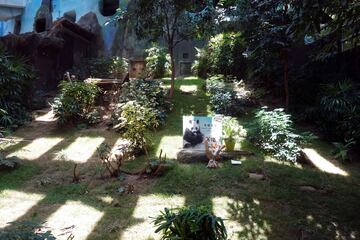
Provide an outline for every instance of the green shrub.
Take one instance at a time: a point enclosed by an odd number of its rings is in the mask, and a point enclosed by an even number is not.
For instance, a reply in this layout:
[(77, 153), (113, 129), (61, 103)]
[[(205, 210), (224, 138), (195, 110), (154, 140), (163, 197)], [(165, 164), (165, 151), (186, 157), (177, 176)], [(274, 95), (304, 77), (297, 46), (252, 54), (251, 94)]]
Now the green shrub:
[(126, 59), (119, 57), (113, 57), (109, 58), (103, 58), (89, 59), (85, 64), (87, 67), (86, 71), (89, 73), (87, 73), (90, 77), (99, 78), (113, 78), (120, 79), (124, 77), (124, 76), (128, 71), (128, 63)]
[(38, 231), (44, 227), (40, 225), (31, 221), (24, 221), (22, 222), (18, 222), (12, 223), (12, 227), (9, 229), (4, 230), (0, 231), (0, 239), (13, 240), (55, 240), (56, 238), (52, 235), (51, 231)]
[(316, 120), (322, 126), (324, 131), (330, 133), (345, 141), (346, 140), (353, 139), (358, 142), (360, 139), (360, 89), (349, 81), (340, 82), (327, 84), (322, 86), (322, 95), (319, 106), (317, 108), (314, 115)]
[(1, 150), (0, 153), (0, 170), (12, 170), (18, 167), (19, 163), (19, 159), (15, 157), (6, 158), (4, 154), (1, 153)]
[[(159, 123), (161, 125), (164, 123), (168, 112), (171, 108), (171, 104), (166, 98), (166, 93), (164, 89), (161, 85), (161, 82), (154, 80), (144, 80), (133, 80), (124, 84), (122, 89), (122, 93), (119, 99), (119, 103), (122, 104), (126, 103), (130, 101), (135, 101), (142, 106), (149, 108), (154, 112)], [(121, 111), (121, 108), (117, 108), (114, 113)]]
[(155, 219), (154, 223), (157, 228), (155, 233), (161, 233), (162, 237), (161, 239), (180, 239), (205, 240), (203, 239), (212, 240), (227, 240), (227, 232), (224, 223), (222, 219), (212, 214), (210, 210), (206, 208), (202, 207), (197, 208), (193, 207), (186, 207), (179, 209), (166, 209)]
[(243, 53), (245, 50), (245, 45), (241, 34), (237, 33), (221, 33), (211, 38), (208, 45), (202, 49), (198, 51), (197, 59), (193, 66), (193, 71), (198, 74), (199, 77), (206, 77), (207, 75), (222, 74), (226, 76), (232, 75), (239, 78), (245, 76), (246, 66), (246, 62)]
[(0, 52), (0, 128), (2, 127), (6, 128), (14, 126), (15, 127), (22, 124), (30, 119), (27, 109), (30, 103), (29, 99), (31, 99), (30, 92), (31, 94), (31, 85), (35, 76), (33, 69), (27, 64), (25, 59), (8, 55), (1, 47)]
[(56, 117), (58, 117), (61, 124), (70, 123), (75, 123), (85, 121), (88, 117), (87, 115), (91, 113), (94, 110), (95, 100), (100, 90), (96, 85), (89, 83), (82, 82), (76, 81), (62, 81), (60, 84), (60, 93), (54, 100), (52, 107)]
[(255, 132), (253, 135), (256, 144), (262, 149), (266, 152), (269, 153), (279, 160), (287, 161), (295, 163), (300, 155), (300, 149), (301, 136), (294, 133), (292, 120), (290, 119), (290, 115), (286, 114), (283, 109), (276, 109), (272, 111), (267, 110), (267, 107), (263, 107), (261, 110), (256, 113), (256, 120), (255, 124), (256, 128)]
[(134, 149), (139, 150), (146, 149), (148, 144), (151, 142), (147, 134), (148, 129), (156, 129), (159, 125), (159, 122), (157, 121), (156, 116), (152, 109), (144, 106), (136, 101), (130, 101), (126, 103), (121, 105), (121, 110), (119, 115), (117, 119), (117, 124), (113, 127), (120, 130), (123, 132), (123, 137), (131, 142)]
[(208, 93), (213, 94), (220, 89), (222, 89), (226, 87), (225, 78), (223, 75), (214, 75), (207, 79), (206, 80), (206, 89)]
[(206, 87), (207, 91), (210, 95), (210, 102), (212, 110), (217, 114), (222, 114), (232, 116), (236, 116), (242, 113), (244, 109), (243, 110), (243, 105), (240, 99), (238, 99), (236, 92), (232, 89), (233, 87), (232, 78), (227, 78), (222, 75), (216, 75), (206, 80)]
[(146, 62), (146, 68), (149, 74), (154, 78), (164, 78), (167, 73), (167, 71), (169, 67), (169, 63), (168, 59), (167, 52), (164, 48), (156, 47), (158, 46), (154, 46), (146, 50), (147, 55)]
[(196, 58), (192, 66), (192, 72), (197, 76), (201, 78), (205, 79), (208, 77), (208, 73), (210, 73), (210, 70), (209, 53), (207, 50), (207, 48), (201, 48), (203, 49), (196, 48), (197, 53)]

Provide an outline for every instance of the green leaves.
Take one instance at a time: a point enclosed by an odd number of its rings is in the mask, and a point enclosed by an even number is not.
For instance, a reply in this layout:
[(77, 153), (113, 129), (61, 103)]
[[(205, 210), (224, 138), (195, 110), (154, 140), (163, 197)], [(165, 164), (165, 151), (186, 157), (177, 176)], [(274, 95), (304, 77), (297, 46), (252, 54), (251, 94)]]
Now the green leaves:
[(223, 123), (223, 137), (224, 139), (239, 140), (239, 138), (247, 136), (246, 135), (246, 130), (241, 126), (236, 118), (230, 117), (225, 117)]
[(290, 115), (286, 114), (283, 109), (276, 109), (272, 111), (267, 110), (267, 107), (264, 107), (256, 113), (256, 124), (255, 122), (256, 129), (254, 137), (256, 144), (266, 152), (271, 154), (277, 159), (285, 161), (289, 161), (295, 163), (300, 155), (300, 148), (301, 136), (294, 133), (292, 120), (290, 119)]
[(227, 232), (224, 223), (222, 219), (212, 214), (208, 208), (204, 207), (185, 207), (180, 209), (169, 209), (165, 208), (158, 217), (154, 220), (154, 224), (157, 228), (155, 232), (162, 234), (162, 239), (165, 240), (176, 239), (183, 240), (187, 239), (200, 240), (206, 239), (211, 240), (227, 240)]
[(146, 49), (147, 56), (146, 61), (146, 68), (149, 72), (150, 76), (151, 76), (156, 79), (161, 78), (163, 78), (169, 69), (169, 59), (168, 61), (169, 56), (167, 54), (166, 50), (155, 45), (154, 46), (148, 49)]
[(34, 79), (34, 71), (30, 66), (26, 64), (26, 60), (22, 58), (12, 56), (7, 54), (4, 49), (0, 48), (0, 128), (3, 127), (7, 128), (23, 124), (23, 123), (30, 118), (26, 109), (29, 104), (29, 96), (32, 92), (31, 85)]
[(46, 227), (42, 226), (45, 223), (39, 224), (33, 221), (23, 221), (21, 222), (15, 222), (11, 223), (13, 227), (0, 231), (0, 239), (15, 240), (23, 239), (28, 240), (54, 240), (56, 239), (51, 232), (52, 231), (45, 231)]
[(147, 129), (154, 129), (159, 126), (159, 122), (157, 121), (155, 113), (149, 108), (141, 106), (140, 104), (134, 101), (130, 101), (122, 106), (121, 111), (120, 117), (122, 121), (121, 123), (123, 131), (123, 136), (133, 144), (134, 148), (141, 149), (145, 147), (149, 144), (149, 138), (147, 135)]
[[(100, 90), (96, 85), (88, 83), (76, 81), (62, 81), (60, 85), (61, 90), (59, 95), (55, 98), (52, 106), (55, 116), (59, 118), (59, 123), (63, 124), (71, 122), (76, 123), (76, 122), (90, 120), (90, 122), (95, 121), (94, 113), (92, 113), (95, 103), (95, 99), (98, 94)], [(91, 116), (87, 115), (92, 112)]]

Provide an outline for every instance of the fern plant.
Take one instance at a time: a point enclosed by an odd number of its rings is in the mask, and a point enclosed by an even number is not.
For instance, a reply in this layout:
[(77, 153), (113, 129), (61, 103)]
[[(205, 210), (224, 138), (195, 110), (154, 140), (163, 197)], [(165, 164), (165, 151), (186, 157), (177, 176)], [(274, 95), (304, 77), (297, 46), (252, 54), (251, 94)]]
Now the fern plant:
[(29, 102), (31, 90), (31, 85), (35, 75), (33, 70), (27, 63), (26, 59), (19, 57), (15, 57), (8, 54), (6, 52), (3, 48), (0, 48), (0, 126), (7, 128), (13, 126), (20, 125), (30, 119), (27, 109)]
[(169, 209), (165, 208), (158, 217), (154, 220), (154, 224), (157, 228), (155, 233), (161, 233), (163, 240), (173, 240), (171, 239), (185, 240), (189, 239), (196, 240), (227, 240), (227, 232), (224, 223), (223, 219), (212, 214), (207, 207), (202, 207), (185, 207), (180, 209)]
[(277, 109), (270, 111), (264, 106), (261, 110), (256, 113), (256, 122), (255, 124), (256, 128), (254, 136), (255, 143), (262, 149), (266, 152), (269, 153), (279, 160), (288, 161), (295, 163), (300, 155), (300, 143), (302, 139), (300, 135), (294, 133), (293, 123), (289, 115), (284, 112), (284, 109)]

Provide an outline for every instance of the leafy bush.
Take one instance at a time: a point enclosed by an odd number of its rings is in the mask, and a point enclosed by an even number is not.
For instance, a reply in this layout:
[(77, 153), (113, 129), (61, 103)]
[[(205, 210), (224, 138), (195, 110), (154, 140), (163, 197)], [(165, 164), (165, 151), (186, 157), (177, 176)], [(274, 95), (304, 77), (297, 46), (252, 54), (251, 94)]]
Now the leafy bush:
[(343, 162), (347, 162), (345, 161), (349, 160), (349, 151), (352, 146), (355, 145), (356, 142), (352, 140), (347, 140), (345, 144), (337, 142), (333, 143), (335, 147), (334, 151), (332, 153), (336, 159), (341, 161)]
[(215, 75), (213, 76), (212, 76), (206, 80), (206, 89), (208, 93), (213, 94), (220, 89), (222, 89), (226, 87), (225, 80), (224, 81), (225, 77), (222, 75)]
[(18, 158), (14, 157), (6, 158), (0, 151), (0, 170), (12, 170), (19, 166), (19, 162)]
[(317, 121), (323, 126), (324, 130), (331, 133), (345, 140), (353, 139), (356, 141), (360, 141), (360, 90), (349, 81), (340, 82), (323, 85), (321, 100), (315, 114)]
[(30, 88), (35, 76), (32, 68), (26, 64), (26, 60), (22, 58), (10, 56), (1, 47), (0, 52), (0, 127), (6, 127), (4, 128), (20, 125), (30, 119), (27, 109), (29, 102), (31, 90)]
[(243, 77), (245, 74), (246, 66), (246, 62), (243, 53), (245, 50), (245, 45), (242, 36), (238, 33), (221, 33), (211, 38), (208, 45), (203, 49), (198, 51), (197, 59), (193, 66), (193, 71), (197, 73), (199, 77), (203, 77), (207, 75), (222, 74), (226, 76), (231, 75), (238, 77)]
[(155, 46), (152, 47), (146, 50), (147, 55), (148, 55), (146, 59), (146, 68), (150, 75), (154, 78), (162, 78), (166, 76), (167, 70), (169, 67), (169, 63), (168, 59), (167, 52), (165, 49)]
[(207, 49), (208, 48), (201, 48), (203, 49), (196, 48), (197, 53), (196, 58), (192, 66), (192, 72), (197, 76), (201, 78), (206, 79), (208, 75), (210, 67), (209, 59), (209, 55)]
[[(122, 94), (119, 99), (120, 105), (126, 103), (130, 101), (136, 101), (140, 105), (151, 109), (151, 111), (155, 113), (157, 120), (160, 125), (163, 124), (166, 118), (167, 114), (171, 107), (170, 102), (166, 98), (166, 94), (165, 90), (161, 87), (161, 82), (154, 80), (144, 80), (133, 80), (124, 84), (122, 90)], [(119, 115), (119, 112), (121, 112), (121, 107), (117, 107), (117, 108), (114, 112), (114, 119), (116, 123), (116, 115)]]
[(233, 89), (232, 80), (230, 80), (221, 75), (216, 75), (206, 80), (206, 88), (210, 95), (210, 102), (213, 111), (217, 114), (222, 114), (232, 116), (237, 116), (243, 112), (243, 105), (240, 99), (238, 99), (237, 94)]
[(227, 139), (236, 140), (238, 141), (241, 137), (245, 137), (247, 132), (246, 131), (239, 123), (237, 119), (232, 117), (225, 117), (223, 123), (223, 128), (222, 135), (223, 139)]
[(0, 239), (13, 240), (55, 240), (56, 238), (52, 235), (51, 231), (41, 231), (44, 227), (38, 224), (31, 221), (25, 221), (21, 222), (17, 222), (13, 223), (13, 226), (9, 229), (0, 231)]
[(60, 84), (60, 93), (54, 100), (52, 107), (56, 117), (58, 117), (61, 124), (68, 123), (75, 123), (81, 121), (86, 121), (88, 117), (88, 114), (90, 114), (94, 108), (95, 103), (95, 99), (98, 94), (100, 90), (96, 85), (89, 83), (82, 82), (76, 81), (62, 81)]
[(147, 129), (154, 129), (158, 127), (159, 123), (154, 112), (153, 112), (151, 108), (146, 107), (135, 101), (129, 101), (121, 106), (121, 111), (120, 115), (118, 119), (119, 121), (115, 128), (121, 130), (123, 133), (123, 137), (131, 142), (135, 150), (139, 150), (144, 149), (146, 152), (146, 148), (150, 141), (149, 137), (147, 135)]
[(91, 77), (98, 78), (113, 78), (120, 79), (124, 77), (124, 76), (128, 71), (128, 64), (127, 59), (126, 59), (119, 57), (112, 57), (110, 58), (103, 58), (89, 59), (85, 64), (87, 69), (85, 70), (87, 71), (89, 76)]
[(157, 228), (156, 233), (160, 232), (162, 235), (162, 239), (183, 239), (202, 240), (206, 239), (211, 240), (227, 240), (227, 232), (224, 223), (222, 219), (212, 214), (207, 208), (203, 207), (196, 208), (194, 207), (186, 207), (179, 209), (166, 209), (155, 219), (154, 223)]
[(256, 130), (253, 136), (256, 144), (266, 152), (271, 154), (277, 159), (285, 161), (289, 161), (295, 163), (300, 155), (300, 151), (301, 149), (299, 145), (301, 140), (301, 136), (294, 133), (292, 120), (290, 119), (290, 115), (286, 114), (283, 109), (276, 109), (272, 111), (268, 111), (266, 106), (261, 109), (261, 110), (256, 113)]

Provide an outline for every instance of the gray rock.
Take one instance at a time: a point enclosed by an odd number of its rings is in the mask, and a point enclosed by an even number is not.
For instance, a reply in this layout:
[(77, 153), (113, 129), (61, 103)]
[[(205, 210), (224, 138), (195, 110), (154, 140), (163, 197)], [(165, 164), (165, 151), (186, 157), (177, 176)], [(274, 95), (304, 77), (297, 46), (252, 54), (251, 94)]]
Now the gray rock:
[(96, 36), (95, 44), (96, 49), (92, 50), (97, 52), (96, 56), (102, 56), (104, 51), (104, 41), (103, 37), (102, 28), (99, 23), (97, 16), (94, 12), (89, 12), (80, 18), (77, 24), (81, 27), (92, 33)]
[[(182, 163), (207, 163), (209, 160), (206, 155), (206, 154), (205, 150), (200, 150), (184, 149), (180, 151), (179, 151), (177, 155), (177, 160)], [(221, 158), (221, 160), (226, 160), (237, 159), (242, 156), (246, 156), (253, 155), (253, 153), (245, 151), (235, 151), (231, 152), (224, 152), (220, 154)]]

